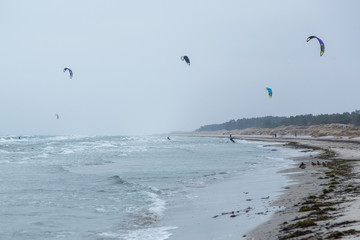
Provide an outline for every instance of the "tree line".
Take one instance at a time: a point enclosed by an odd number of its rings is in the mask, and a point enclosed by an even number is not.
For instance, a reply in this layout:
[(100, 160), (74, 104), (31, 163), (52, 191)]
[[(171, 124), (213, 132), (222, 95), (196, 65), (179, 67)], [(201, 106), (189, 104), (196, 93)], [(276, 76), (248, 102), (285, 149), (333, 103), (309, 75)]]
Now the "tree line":
[(255, 127), (260, 128), (273, 128), (281, 126), (287, 126), (291, 125), (300, 126), (306, 126), (324, 124), (338, 123), (343, 124), (353, 124), (360, 127), (360, 111), (350, 112), (352, 113), (347, 112), (340, 114), (330, 114), (312, 115), (312, 114), (292, 116), (288, 117), (281, 117), (271, 116), (252, 118), (246, 118), (235, 120), (231, 120), (227, 122), (220, 124), (214, 124), (201, 126), (201, 127), (195, 131), (204, 131), (229, 130), (243, 129)]

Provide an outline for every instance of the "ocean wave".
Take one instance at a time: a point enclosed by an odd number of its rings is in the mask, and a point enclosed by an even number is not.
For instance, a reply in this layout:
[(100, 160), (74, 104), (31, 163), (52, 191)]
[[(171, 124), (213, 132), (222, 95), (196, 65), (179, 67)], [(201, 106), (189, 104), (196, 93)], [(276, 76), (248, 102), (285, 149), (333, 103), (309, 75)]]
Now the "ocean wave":
[(72, 149), (66, 148), (67, 149), (62, 149), (62, 150), (59, 154), (63, 155), (72, 154), (76, 152), (76, 151)]
[[(150, 227), (158, 222), (163, 216), (164, 212), (166, 208), (166, 201), (160, 197), (162, 196), (154, 192), (148, 188), (147, 190), (137, 191), (137, 193), (132, 192), (136, 198), (131, 202), (133, 202), (132, 206), (128, 206), (126, 209), (127, 214), (131, 215), (131, 220), (127, 223), (138, 228)], [(139, 190), (140, 184), (135, 189)]]
[(42, 153), (40, 154), (35, 156), (29, 157), (32, 159), (44, 159), (49, 158), (49, 154), (47, 153)]
[(108, 148), (117, 147), (117, 146), (114, 142), (108, 141), (100, 141), (102, 142), (98, 142), (96, 146), (98, 148)]
[[(158, 227), (156, 228), (148, 228), (129, 231), (127, 233), (119, 235), (120, 239), (127, 240), (144, 240), (142, 239), (151, 240), (165, 240), (169, 238), (169, 237), (173, 234), (169, 232), (169, 230), (173, 230), (177, 228), (178, 227)], [(115, 235), (111, 235), (109, 236), (113, 236)]]
[(45, 136), (46, 140), (51, 141), (59, 141), (76, 140), (86, 138), (88, 138), (88, 136), (83, 136), (77, 135), (67, 136), (63, 135), (65, 136), (50, 136), (46, 137)]
[(157, 221), (161, 219), (166, 208), (165, 205), (166, 205), (166, 201), (160, 198), (158, 194), (151, 192), (147, 192), (148, 195), (151, 199), (152, 203), (148, 209), (148, 212), (155, 218), (153, 219)]
[(12, 153), (12, 152), (0, 149), (0, 153), (8, 154)]
[(109, 180), (111, 180), (113, 184), (129, 185), (131, 184), (127, 181), (123, 179), (117, 175), (115, 175), (109, 178)]
[(56, 166), (52, 166), (50, 170), (50, 172), (55, 173), (59, 173), (68, 172), (70, 171), (63, 166), (59, 165), (54, 165)]
[(280, 161), (282, 161), (286, 158), (280, 157), (275, 157), (267, 156), (264, 158), (271, 160)]
[(127, 153), (141, 152), (145, 152), (148, 151), (147, 147), (143, 146), (128, 146), (124, 148), (123, 147), (122, 152)]
[(217, 174), (215, 171), (214, 173), (210, 173), (202, 175), (204, 177), (212, 177), (217, 175)]
[(14, 143), (25, 142), (29, 140), (25, 138), (20, 138), (16, 136), (7, 136), (5, 137), (0, 137), (0, 143), (5, 144)]

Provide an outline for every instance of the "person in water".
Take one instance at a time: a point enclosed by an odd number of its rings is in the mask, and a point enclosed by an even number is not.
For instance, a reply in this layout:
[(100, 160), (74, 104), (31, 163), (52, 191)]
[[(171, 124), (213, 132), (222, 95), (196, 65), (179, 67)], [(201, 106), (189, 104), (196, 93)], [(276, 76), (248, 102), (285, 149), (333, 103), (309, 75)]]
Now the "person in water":
[(168, 140), (172, 140), (168, 137), (167, 138)]
[(231, 135), (231, 133), (229, 137), (232, 142), (235, 143), (235, 142), (233, 138)]
[(302, 161), (301, 164), (300, 163), (299, 168), (304, 169), (306, 168), (306, 163), (305, 165)]

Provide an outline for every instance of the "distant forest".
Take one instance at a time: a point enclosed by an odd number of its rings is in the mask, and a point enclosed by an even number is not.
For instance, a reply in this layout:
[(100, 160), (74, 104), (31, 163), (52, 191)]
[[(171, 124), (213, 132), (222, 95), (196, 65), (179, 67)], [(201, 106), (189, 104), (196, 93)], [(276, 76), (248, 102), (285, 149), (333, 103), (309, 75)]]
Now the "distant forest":
[(231, 120), (227, 122), (220, 124), (214, 124), (202, 126), (194, 131), (204, 131), (229, 130), (243, 129), (255, 127), (260, 128), (273, 128), (281, 126), (287, 126), (291, 125), (300, 126), (306, 126), (324, 124), (338, 123), (343, 124), (353, 124), (360, 127), (360, 111), (356, 111), (351, 113), (346, 112), (342, 114), (328, 114), (314, 115), (310, 114), (306, 115), (300, 115), (288, 117), (276, 117), (270, 116), (254, 118), (246, 118), (235, 120)]

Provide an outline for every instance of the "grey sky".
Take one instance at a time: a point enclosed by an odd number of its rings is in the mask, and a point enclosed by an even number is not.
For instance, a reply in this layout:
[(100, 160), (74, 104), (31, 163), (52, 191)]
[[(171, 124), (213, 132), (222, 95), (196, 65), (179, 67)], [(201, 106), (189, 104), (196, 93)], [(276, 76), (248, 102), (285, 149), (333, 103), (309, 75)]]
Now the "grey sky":
[[(96, 0), (32, 0), (0, 0), (0, 79), (1, 83), (0, 94), (0, 134), (105, 134), (116, 135), (160, 133), (178, 130), (193, 130), (203, 125), (223, 122), (233, 119), (271, 115), (281, 116), (342, 112), (360, 109), (360, 72), (359, 68), (360, 45), (360, 1), (296, 1), (184, 0), (178, 1), (162, 0)], [(316, 35), (325, 42), (325, 54), (320, 58), (320, 47), (315, 38), (307, 44), (306, 37)], [(191, 62), (190, 68), (180, 60), (181, 55), (189, 55)], [(70, 80), (67, 73), (62, 73), (65, 66), (74, 70), (74, 78)], [(273, 88), (273, 99), (268, 99), (265, 87)], [(60, 119), (56, 120), (56, 113), (60, 114)]]

